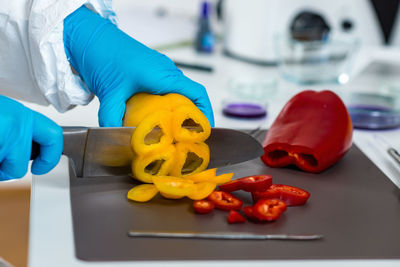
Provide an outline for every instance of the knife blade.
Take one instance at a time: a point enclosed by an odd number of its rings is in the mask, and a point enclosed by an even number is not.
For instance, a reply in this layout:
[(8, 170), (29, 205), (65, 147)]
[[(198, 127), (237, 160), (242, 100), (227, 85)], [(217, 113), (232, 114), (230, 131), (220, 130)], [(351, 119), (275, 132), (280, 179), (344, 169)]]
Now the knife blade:
[(305, 240), (315, 240), (323, 238), (323, 235), (313, 234), (259, 234), (244, 232), (241, 233), (237, 232), (208, 232), (174, 231), (142, 231), (132, 230), (128, 232), (128, 237), (143, 237), (166, 238), (183, 238), (206, 239), (212, 239), (235, 240)]
[[(129, 174), (131, 170), (131, 161), (133, 157), (130, 141), (131, 135), (135, 128), (131, 127), (94, 128), (78, 127), (63, 127), (64, 143), (64, 147), (63, 154), (70, 158), (73, 164), (77, 177), (91, 177), (114, 176), (120, 176)], [(251, 136), (245, 133), (236, 130), (220, 128), (212, 128), (210, 137), (206, 141), (210, 149), (210, 162), (208, 168), (213, 168), (227, 166), (246, 161), (259, 157), (264, 153), (263, 148), (260, 143)]]

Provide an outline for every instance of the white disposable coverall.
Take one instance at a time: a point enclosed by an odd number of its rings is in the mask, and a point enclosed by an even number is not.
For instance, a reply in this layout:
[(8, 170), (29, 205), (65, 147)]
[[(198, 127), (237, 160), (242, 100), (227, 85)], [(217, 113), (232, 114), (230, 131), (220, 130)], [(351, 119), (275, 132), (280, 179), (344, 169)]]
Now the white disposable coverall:
[(78, 8), (84, 4), (89, 8), (115, 23), (115, 14), (112, 10), (112, 0), (0, 0), (0, 94), (14, 98), (44, 105), (52, 104), (59, 112), (64, 112), (76, 105), (85, 105), (94, 97), (79, 77), (72, 72), (71, 67), (66, 57), (63, 41), (63, 20)]

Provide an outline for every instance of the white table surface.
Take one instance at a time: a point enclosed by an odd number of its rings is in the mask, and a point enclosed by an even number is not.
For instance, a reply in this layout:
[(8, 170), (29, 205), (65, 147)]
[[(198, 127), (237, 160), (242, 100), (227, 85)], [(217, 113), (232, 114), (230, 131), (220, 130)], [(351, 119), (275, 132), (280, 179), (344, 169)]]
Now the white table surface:
[[(273, 67), (259, 67), (240, 62), (220, 55), (206, 56), (200, 56), (185, 48), (166, 53), (174, 59), (190, 63), (201, 63), (213, 66), (214, 70), (212, 73), (182, 69), (188, 76), (206, 86), (214, 109), (216, 127), (244, 129), (252, 129), (258, 127), (267, 128), (274, 119), (286, 101), (294, 94), (307, 88), (295, 84), (291, 84), (280, 79), (277, 69)], [(197, 261), (193, 262), (149, 262), (145, 261), (137, 262), (111, 262), (105, 263), (79, 261), (74, 254), (74, 245), (70, 202), (68, 166), (67, 158), (63, 156), (59, 164), (51, 173), (41, 176), (32, 176), (29, 258), (29, 266), (34, 267), (56, 266), (60, 267), (101, 266), (186, 266), (218, 266), (224, 265), (237, 266), (249, 265), (249, 262), (241, 261), (230, 262), (226, 261), (222, 262)], [(276, 78), (278, 83), (275, 94), (269, 101), (268, 118), (259, 120), (237, 120), (224, 117), (221, 112), (223, 100), (227, 98), (227, 93), (226, 89), (229, 81), (233, 78), (249, 76), (259, 78)], [(354, 141), (371, 160), (400, 188), (400, 167), (390, 158), (382, 147), (378, 145), (373, 136), (376, 132), (355, 130), (354, 135)], [(97, 112), (99, 103), (96, 99), (87, 106), (76, 108), (64, 114), (59, 114), (51, 107), (42, 107), (31, 104), (25, 104), (51, 118), (61, 125), (88, 126), (97, 126)], [(316, 266), (378, 266), (400, 266), (400, 260), (299, 260), (297, 261), (251, 261), (252, 266)], [(361, 80), (348, 83), (344, 88), (337, 85), (327, 85), (316, 87), (306, 87), (317, 89), (328, 88), (339, 93), (343, 90), (374, 90), (376, 85), (372, 86), (370, 81)], [(394, 147), (400, 150), (400, 129), (380, 131), (377, 133), (386, 140)], [(375, 80), (378, 85), (381, 81), (377, 76)]]

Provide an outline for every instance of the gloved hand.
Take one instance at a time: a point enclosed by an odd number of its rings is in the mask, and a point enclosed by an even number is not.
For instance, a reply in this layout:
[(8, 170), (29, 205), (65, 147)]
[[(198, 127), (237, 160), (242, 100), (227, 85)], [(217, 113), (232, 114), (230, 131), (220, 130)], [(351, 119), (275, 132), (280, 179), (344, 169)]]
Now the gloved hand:
[(63, 140), (62, 129), (55, 123), (41, 114), (27, 108), (21, 104), (11, 99), (4, 96), (0, 96), (0, 181), (23, 177), (26, 173), (31, 155), (32, 140), (36, 142), (40, 145), (40, 154), (33, 162), (31, 168), (31, 172), (38, 175), (47, 173), (56, 166), (59, 161), (63, 147)]
[(125, 102), (133, 95), (138, 92), (146, 92), (154, 94), (179, 93), (191, 99), (206, 116), (213, 127), (214, 121), (212, 109), (207, 93), (204, 87), (186, 77), (168, 57), (138, 42), (123, 32), (109, 21), (96, 14), (84, 6), (83, 6), (64, 19), (64, 44), (67, 56), (72, 66), (81, 76), (89, 88), (100, 99), (99, 120), (100, 126), (115, 127), (121, 126), (125, 108)]

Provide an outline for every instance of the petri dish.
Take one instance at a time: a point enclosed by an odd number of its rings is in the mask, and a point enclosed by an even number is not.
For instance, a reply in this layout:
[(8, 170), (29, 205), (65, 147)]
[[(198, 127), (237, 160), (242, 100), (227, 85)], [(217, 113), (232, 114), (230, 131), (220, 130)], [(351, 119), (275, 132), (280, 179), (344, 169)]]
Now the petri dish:
[(223, 113), (227, 116), (231, 117), (246, 118), (258, 118), (265, 117), (267, 114), (266, 108), (262, 105), (251, 103), (247, 103), (243, 102), (245, 103), (227, 103), (223, 109)]
[(399, 102), (398, 96), (375, 93), (353, 93), (347, 102), (346, 105), (352, 120), (354, 128), (363, 129), (370, 129), (374, 130), (395, 128), (400, 126), (400, 110), (397, 105)]
[(267, 117), (267, 112), (268, 102), (272, 100), (277, 92), (277, 77), (265, 75), (261, 76), (241, 75), (243, 76), (236, 77), (230, 80), (227, 87), (227, 96), (223, 101), (223, 113), (225, 116), (246, 119)]

